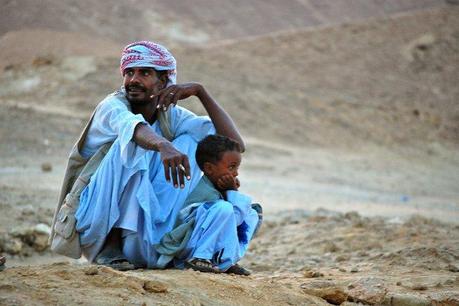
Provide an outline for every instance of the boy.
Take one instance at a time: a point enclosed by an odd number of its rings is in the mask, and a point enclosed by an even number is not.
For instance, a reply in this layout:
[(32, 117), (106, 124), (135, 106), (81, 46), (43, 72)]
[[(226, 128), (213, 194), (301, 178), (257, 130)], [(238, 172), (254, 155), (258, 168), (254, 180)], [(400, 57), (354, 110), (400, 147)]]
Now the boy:
[[(174, 258), (174, 266), (189, 268), (203, 272), (211, 272), (218, 273), (223, 272), (249, 276), (249, 271), (236, 264), (244, 255), (249, 242), (261, 223), (261, 206), (257, 204), (252, 205), (249, 197), (237, 191), (240, 185), (238, 178), (238, 169), (241, 162), (241, 156), (239, 144), (227, 137), (216, 135), (209, 135), (199, 142), (196, 151), (196, 162), (204, 174), (196, 187), (187, 198), (178, 218), (177, 223), (173, 231), (165, 235), (156, 249), (163, 257), (165, 266)], [(205, 218), (196, 218), (207, 214), (214, 214), (212, 220), (218, 220), (207, 224), (194, 222)]]

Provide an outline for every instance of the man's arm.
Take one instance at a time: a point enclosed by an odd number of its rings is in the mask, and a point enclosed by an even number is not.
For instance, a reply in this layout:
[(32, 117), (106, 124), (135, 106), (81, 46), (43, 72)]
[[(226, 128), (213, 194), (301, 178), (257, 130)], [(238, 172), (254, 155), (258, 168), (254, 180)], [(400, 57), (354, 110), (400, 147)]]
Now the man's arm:
[(228, 114), (210, 95), (204, 87), (200, 85), (200, 89), (197, 95), (210, 117), (215, 127), (218, 134), (229, 137), (239, 143), (241, 151), (241, 153), (245, 151), (245, 145), (239, 132), (233, 120)]
[(146, 124), (139, 123), (135, 129), (133, 139), (138, 145), (146, 149), (160, 152), (161, 159), (164, 167), (165, 176), (167, 181), (170, 181), (172, 175), (172, 180), (175, 188), (179, 186), (183, 188), (185, 183), (184, 180), (184, 175), (188, 180), (191, 179), (188, 157), (180, 152), (165, 138), (157, 134)]
[(158, 99), (157, 108), (167, 109), (171, 104), (176, 105), (179, 100), (185, 99), (191, 96), (195, 96), (198, 97), (213, 123), (218, 134), (231, 138), (239, 143), (242, 152), (245, 152), (245, 145), (239, 132), (236, 126), (231, 118), (223, 108), (215, 101), (201, 84), (197, 83), (187, 83), (183, 84), (173, 85), (162, 90), (158, 95)]

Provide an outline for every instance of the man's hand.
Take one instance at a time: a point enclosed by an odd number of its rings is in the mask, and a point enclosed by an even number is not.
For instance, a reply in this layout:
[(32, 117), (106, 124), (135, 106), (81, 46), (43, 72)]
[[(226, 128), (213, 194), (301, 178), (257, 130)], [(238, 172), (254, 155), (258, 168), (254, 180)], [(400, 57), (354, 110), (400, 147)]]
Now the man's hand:
[(186, 83), (182, 84), (172, 85), (159, 91), (159, 93), (150, 97), (151, 98), (157, 98), (157, 103), (156, 108), (161, 110), (166, 111), (170, 105), (176, 105), (179, 99), (180, 100), (186, 99), (191, 96), (198, 96), (203, 87), (197, 83)]
[(178, 188), (180, 183), (180, 188), (185, 188), (185, 176), (189, 181), (191, 178), (190, 167), (188, 157), (180, 152), (169, 142), (164, 142), (159, 146), (159, 150), (161, 158), (164, 168), (165, 176), (166, 180), (170, 182), (172, 177), (172, 181), (175, 188)]
[(240, 183), (238, 179), (229, 174), (228, 174), (221, 176), (217, 181), (217, 185), (218, 189), (223, 191), (230, 190), (235, 190), (237, 191), (240, 186)]

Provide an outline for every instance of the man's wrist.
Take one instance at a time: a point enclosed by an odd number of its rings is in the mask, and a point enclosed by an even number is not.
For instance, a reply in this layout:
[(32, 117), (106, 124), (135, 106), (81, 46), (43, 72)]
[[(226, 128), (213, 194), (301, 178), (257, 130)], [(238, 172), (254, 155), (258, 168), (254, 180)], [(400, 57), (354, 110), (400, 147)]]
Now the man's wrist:
[(170, 142), (166, 140), (164, 140), (159, 142), (156, 145), (157, 151), (159, 152), (163, 152), (161, 151), (167, 150), (168, 146), (169, 148)]
[(207, 93), (205, 89), (202, 85), (198, 83), (197, 86), (198, 87), (196, 95), (200, 100), (202, 102), (204, 102), (204, 100), (208, 100), (206, 98), (208, 94)]

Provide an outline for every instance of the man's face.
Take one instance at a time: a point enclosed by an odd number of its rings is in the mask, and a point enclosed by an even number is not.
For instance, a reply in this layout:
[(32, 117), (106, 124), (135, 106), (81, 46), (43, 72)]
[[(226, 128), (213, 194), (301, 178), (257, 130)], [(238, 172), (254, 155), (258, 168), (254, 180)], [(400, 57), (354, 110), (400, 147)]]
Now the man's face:
[(223, 153), (221, 158), (218, 162), (214, 163), (208, 163), (210, 164), (208, 168), (205, 173), (214, 184), (215, 185), (219, 178), (223, 176), (228, 174), (235, 178), (238, 176), (238, 170), (241, 163), (241, 153), (237, 151), (227, 151)]
[(141, 67), (134, 67), (132, 68), (126, 68), (124, 72), (124, 85), (126, 92), (126, 96), (129, 102), (135, 104), (142, 104), (151, 103), (152, 99), (151, 100), (150, 96), (155, 95), (165, 86), (165, 81), (159, 79), (156, 72), (153, 68)]

